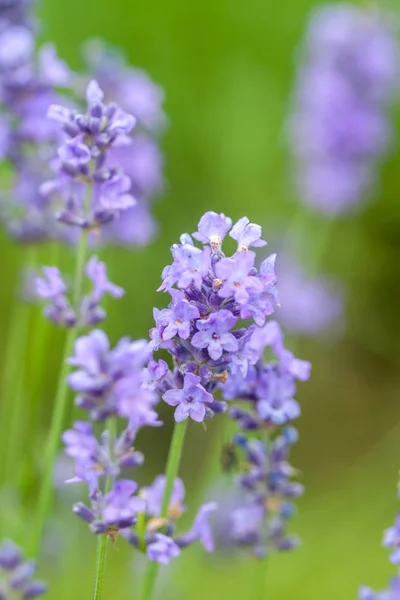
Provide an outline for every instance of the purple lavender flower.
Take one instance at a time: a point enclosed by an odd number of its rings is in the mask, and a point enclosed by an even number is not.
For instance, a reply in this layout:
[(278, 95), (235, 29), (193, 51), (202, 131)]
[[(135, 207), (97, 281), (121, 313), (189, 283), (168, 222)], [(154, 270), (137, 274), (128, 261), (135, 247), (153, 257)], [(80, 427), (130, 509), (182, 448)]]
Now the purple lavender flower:
[(110, 491), (104, 494), (96, 488), (90, 490), (91, 509), (87, 507), (82, 503), (77, 503), (74, 507), (74, 513), (81, 518), (89, 523), (91, 531), (96, 534), (116, 532), (130, 527), (136, 523), (138, 513), (142, 512), (144, 508), (144, 503), (142, 499), (134, 495), (137, 490), (137, 485), (134, 481), (121, 479), (116, 481)]
[[(175, 413), (176, 419), (183, 420), (196, 406), (195, 420), (202, 420), (224, 410), (226, 406), (213, 398), (213, 393), (222, 382), (224, 389), (232, 387), (238, 392), (238, 386), (243, 390), (244, 384), (236, 374), (239, 370), (245, 378), (249, 366), (256, 364), (266, 345), (252, 346), (250, 340), (257, 327), (253, 324), (245, 323), (243, 327), (235, 329), (240, 318), (253, 320), (259, 326), (264, 325), (266, 317), (272, 313), (277, 302), (275, 263), (275, 254), (263, 260), (258, 271), (255, 266), (255, 253), (247, 249), (250, 245), (264, 245), (260, 226), (251, 224), (246, 216), (237, 222), (230, 234), (239, 242), (240, 250), (231, 257), (225, 257), (222, 250), (222, 241), (231, 227), (231, 218), (210, 211), (199, 220), (198, 231), (194, 236), (205, 244), (203, 249), (196, 247), (190, 235), (182, 234), (180, 243), (172, 246), (173, 263), (165, 268), (162, 274), (163, 282), (159, 289), (170, 292), (172, 301), (167, 309), (154, 310), (155, 327), (150, 333), (151, 340), (150, 347), (154, 350), (165, 349), (174, 357), (175, 368), (157, 380), (156, 386), (167, 402), (178, 407)], [(275, 401), (275, 411), (286, 415), (285, 420), (294, 414), (295, 401), (289, 396), (284, 395), (282, 380), (280, 390), (272, 394), (272, 379), (271, 375), (269, 410)], [(198, 376), (197, 384), (208, 394), (206, 402), (195, 403), (183, 401), (184, 393), (183, 378)], [(181, 311), (180, 315), (175, 315), (178, 305)]]
[(390, 15), (364, 7), (358, 7), (348, 4), (334, 4), (313, 10), (304, 45), (295, 93), (295, 106), (290, 125), (290, 141), (296, 160), (297, 179), (303, 202), (328, 215), (336, 215), (352, 209), (358, 205), (373, 187), (376, 176), (376, 164), (378, 157), (388, 149), (391, 138), (391, 129), (387, 116), (387, 109), (397, 89), (398, 71), (398, 49)]
[(195, 348), (206, 348), (210, 357), (214, 360), (218, 360), (222, 355), (224, 350), (228, 352), (236, 352), (238, 349), (238, 342), (232, 333), (229, 332), (231, 328), (235, 326), (237, 319), (229, 310), (222, 309), (217, 313), (213, 313), (206, 319), (201, 319), (197, 320), (196, 325), (199, 330), (192, 338), (192, 343)]
[(212, 534), (212, 530), (209, 521), (210, 516), (217, 508), (217, 504), (214, 502), (210, 502), (200, 507), (192, 526), (191, 530), (185, 534), (176, 538), (176, 542), (179, 547), (183, 548), (199, 540), (207, 552), (214, 552), (214, 542)]
[(216, 264), (215, 271), (218, 278), (222, 284), (218, 292), (219, 296), (226, 298), (233, 296), (236, 301), (240, 305), (246, 304), (249, 300), (251, 293), (256, 293), (261, 291), (261, 284), (259, 279), (255, 277), (252, 273), (255, 261), (255, 252), (248, 251), (236, 254), (231, 258), (224, 258)]
[(92, 256), (86, 266), (86, 274), (93, 284), (93, 288), (92, 293), (82, 299), (80, 308), (81, 314), (81, 321), (87, 325), (94, 325), (100, 323), (106, 317), (106, 313), (99, 305), (105, 295), (108, 294), (115, 298), (121, 298), (125, 291), (120, 287), (114, 284), (108, 280), (105, 264), (98, 260), (97, 256)]
[(46, 278), (35, 277), (33, 284), (33, 292), (37, 297), (49, 301), (44, 312), (45, 316), (55, 323), (63, 326), (70, 327), (76, 325), (76, 315), (70, 304), (68, 299), (65, 294), (67, 290), (66, 286), (57, 267), (43, 267), (43, 272)]
[(213, 212), (207, 212), (200, 220), (198, 226), (198, 231), (193, 234), (193, 237), (197, 240), (205, 244), (209, 243), (211, 245), (213, 252), (218, 252), (221, 247), (224, 238), (230, 229), (233, 221), (222, 213), (220, 214)]
[(146, 549), (148, 558), (152, 561), (158, 562), (162, 564), (169, 564), (171, 559), (180, 555), (181, 551), (178, 545), (169, 537), (158, 533), (153, 535), (151, 539), (147, 542)]
[(163, 398), (169, 405), (177, 407), (175, 411), (175, 420), (178, 422), (186, 420), (189, 417), (198, 422), (202, 422), (206, 415), (206, 410), (207, 404), (213, 403), (213, 396), (203, 388), (200, 382), (202, 378), (192, 373), (186, 373), (184, 377), (183, 389), (171, 389), (163, 394)]
[(108, 338), (105, 333), (99, 330), (94, 330), (87, 336), (83, 336), (75, 342), (75, 355), (69, 360), (70, 364), (79, 368), (68, 377), (68, 384), (78, 395), (76, 399), (77, 405), (86, 409), (93, 420), (103, 420), (109, 416), (117, 414), (124, 418), (129, 419), (134, 429), (144, 424), (146, 413), (151, 424), (158, 424), (154, 418), (153, 406), (158, 400), (157, 394), (148, 387), (146, 380), (146, 372), (144, 368), (149, 356), (147, 344), (144, 339), (133, 342), (127, 339), (122, 339), (114, 349), (110, 349)]
[(276, 321), (270, 321), (264, 328), (255, 330), (247, 342), (243, 354), (247, 352), (254, 363), (254, 355), (262, 353), (265, 347), (270, 346), (279, 362), (267, 364), (262, 359), (247, 368), (245, 376), (240, 369), (235, 369), (234, 373), (225, 385), (223, 391), (225, 399), (230, 400), (237, 398), (248, 399), (253, 410), (250, 421), (246, 410), (232, 408), (231, 417), (238, 419), (244, 429), (252, 429), (257, 428), (263, 423), (282, 425), (298, 417), (300, 413), (299, 405), (293, 398), (295, 391), (295, 378), (303, 381), (308, 380), (310, 373), (310, 363), (295, 358), (292, 353), (285, 349), (283, 345), (283, 336), (279, 326)]
[(201, 250), (192, 244), (185, 241), (182, 245), (176, 245), (172, 246), (171, 250), (174, 260), (172, 265), (165, 267), (162, 275), (163, 283), (159, 290), (168, 290), (175, 285), (182, 289), (185, 289), (192, 285), (200, 289), (202, 285), (203, 277), (208, 274), (210, 258), (210, 253), (208, 247)]
[[(88, 85), (86, 94), (87, 104), (87, 112), (82, 114), (59, 105), (50, 106), (48, 113), (50, 119), (59, 124), (69, 138), (59, 149), (58, 154), (59, 161), (56, 167), (58, 178), (42, 187), (42, 192), (57, 191), (63, 198), (66, 206), (57, 217), (64, 223), (88, 229), (96, 229), (116, 218), (123, 211), (134, 206), (136, 202), (131, 193), (131, 180), (117, 165), (105, 165), (111, 147), (121, 144), (129, 144), (130, 139), (128, 135), (135, 124), (135, 119), (116, 105), (103, 103), (104, 95), (97, 82), (93, 81)], [(86, 199), (88, 182), (92, 185), (91, 195)]]
[(65, 431), (62, 438), (65, 445), (66, 454), (74, 459), (76, 476), (73, 481), (83, 480), (91, 483), (89, 487), (93, 487), (93, 482), (97, 483), (99, 477), (103, 475), (111, 477), (117, 477), (122, 467), (136, 467), (142, 465), (144, 458), (140, 452), (133, 450), (134, 432), (129, 428), (125, 429), (113, 442), (113, 452), (111, 457), (109, 435), (107, 431), (103, 432), (100, 444), (94, 434), (92, 423), (82, 421), (74, 422), (74, 429)]
[(166, 327), (163, 330), (162, 337), (165, 342), (177, 335), (184, 340), (188, 338), (190, 334), (191, 322), (192, 321), (199, 318), (200, 314), (198, 308), (192, 305), (185, 299), (180, 299), (169, 309), (164, 309), (160, 314), (158, 320)]
[(11, 540), (3, 540), (0, 546), (0, 572), (1, 580), (0, 589), (1, 597), (5, 600), (13, 598), (23, 600), (33, 599), (44, 594), (47, 590), (47, 586), (44, 582), (33, 579), (36, 571), (36, 563), (32, 560), (24, 561), (22, 553), (19, 547), (14, 544)]
[(232, 228), (229, 235), (238, 242), (238, 251), (242, 252), (248, 250), (248, 248), (252, 246), (257, 247), (261, 247), (266, 245), (265, 241), (261, 239), (262, 231), (261, 226), (251, 223), (247, 217), (242, 217)]
[(123, 216), (115, 219), (103, 228), (102, 237), (104, 241), (126, 245), (146, 245), (155, 235), (157, 228), (150, 211), (154, 197), (160, 194), (164, 188), (163, 171), (163, 158), (158, 141), (166, 120), (162, 110), (164, 98), (163, 90), (152, 82), (143, 71), (127, 66), (123, 56), (115, 49), (99, 40), (91, 40), (85, 46), (84, 51), (87, 64), (104, 91), (107, 101), (113, 101), (137, 119), (137, 125), (130, 135), (130, 145), (111, 148), (108, 155), (110, 167), (117, 163), (130, 178), (132, 193), (138, 203), (135, 207), (125, 210)]

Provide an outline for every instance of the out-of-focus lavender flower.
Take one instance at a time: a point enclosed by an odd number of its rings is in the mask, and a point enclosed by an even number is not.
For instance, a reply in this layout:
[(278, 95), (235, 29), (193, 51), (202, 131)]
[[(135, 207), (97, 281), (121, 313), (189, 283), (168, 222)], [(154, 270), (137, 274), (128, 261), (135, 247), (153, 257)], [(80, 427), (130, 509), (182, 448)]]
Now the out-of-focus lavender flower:
[(318, 8), (312, 13), (300, 61), (294, 98), (294, 109), (290, 122), (290, 141), (296, 161), (297, 178), (302, 201), (327, 215), (337, 215), (353, 209), (367, 196), (376, 179), (376, 164), (379, 157), (388, 149), (391, 138), (391, 128), (388, 121), (387, 110), (398, 87), (398, 77), (399, 51), (392, 22), (389, 15), (373, 8), (340, 3)]
[(44, 195), (51, 195), (57, 192), (63, 200), (65, 206), (57, 216), (61, 222), (86, 229), (99, 229), (105, 224), (118, 217), (121, 212), (135, 205), (136, 201), (131, 192), (131, 180), (119, 166), (107, 164), (111, 147), (122, 144), (127, 145), (130, 141), (128, 135), (135, 124), (135, 118), (122, 110), (115, 104), (103, 104), (104, 93), (96, 82), (91, 80), (86, 90), (87, 110), (84, 114), (60, 105), (50, 105), (48, 112), (49, 118), (56, 122), (69, 138), (58, 149), (58, 159), (54, 165), (58, 177), (42, 186), (41, 190)]
[(220, 510), (219, 517), (223, 519), (223, 524), (214, 524), (218, 532), (218, 545), (220, 549), (228, 549), (236, 547), (250, 549), (254, 556), (262, 557), (274, 550), (281, 551), (292, 549), (299, 544), (297, 536), (291, 536), (286, 533), (287, 522), (295, 513), (295, 507), (292, 503), (292, 499), (303, 494), (303, 487), (291, 480), (297, 473), (288, 461), (291, 445), (298, 439), (294, 428), (288, 427), (281, 430), (279, 435), (266, 445), (262, 441), (255, 438), (248, 439), (243, 433), (235, 437), (235, 445), (244, 452), (245, 460), (241, 465), (244, 470), (237, 478), (239, 492), (231, 491), (233, 500), (228, 497), (226, 489), (224, 496), (220, 502)]
[(43, 267), (44, 278), (36, 277), (33, 282), (33, 292), (35, 296), (48, 302), (44, 311), (45, 316), (56, 324), (67, 327), (73, 327), (76, 323), (76, 315), (66, 295), (67, 287), (62, 278), (60, 271), (57, 267)]
[(149, 560), (164, 564), (169, 564), (171, 559), (180, 555), (181, 551), (178, 545), (168, 536), (159, 533), (153, 535), (146, 544), (146, 549)]
[(21, 549), (10, 540), (3, 540), (0, 546), (0, 595), (3, 600), (27, 600), (35, 598), (44, 594), (47, 590), (47, 586), (44, 582), (33, 579), (36, 571), (36, 564), (34, 560), (24, 560)]
[(81, 299), (78, 314), (73, 309), (66, 295), (67, 287), (57, 267), (43, 267), (44, 278), (35, 277), (33, 283), (33, 295), (48, 302), (45, 308), (45, 316), (58, 325), (68, 327), (74, 327), (77, 323), (82, 326), (90, 326), (97, 325), (105, 319), (106, 313), (104, 309), (99, 306), (105, 294), (109, 294), (115, 298), (120, 298), (124, 293), (123, 289), (107, 280), (106, 265), (93, 255), (86, 265), (86, 274), (93, 286), (91, 293)]
[(279, 287), (280, 307), (276, 314), (286, 331), (302, 335), (317, 335), (324, 331), (330, 330), (335, 326), (335, 332), (340, 325), (343, 310), (343, 298), (338, 285), (331, 278), (324, 276), (312, 277), (307, 275), (300, 264), (295, 259), (286, 257), (283, 261), (279, 261)]
[(138, 202), (136, 206), (125, 211), (122, 218), (118, 218), (104, 228), (103, 239), (108, 242), (129, 245), (141, 245), (149, 242), (156, 232), (156, 225), (150, 212), (153, 199), (162, 192), (164, 186), (163, 173), (163, 158), (159, 145), (159, 139), (166, 121), (162, 108), (164, 97), (163, 90), (153, 82), (143, 71), (130, 67), (118, 51), (99, 40), (91, 40), (85, 46), (85, 56), (89, 69), (104, 90), (106, 99), (117, 102), (125, 111), (134, 115), (137, 120), (137, 125), (131, 136), (131, 142), (128, 146), (112, 148), (109, 155), (110, 161), (120, 165), (131, 180), (132, 192)]
[(59, 229), (53, 217), (54, 209), (48, 199), (41, 196), (39, 192), (40, 185), (49, 173), (48, 163), (52, 155), (55, 146), (61, 139), (59, 128), (47, 119), (47, 110), (50, 104), (58, 101), (60, 96), (59, 88), (64, 88), (69, 84), (70, 74), (66, 64), (58, 58), (55, 49), (50, 43), (38, 50), (35, 30), (30, 13), (30, 2), (5, 2), (0, 8), (0, 101), (2, 142), (0, 152), (1, 159), (9, 162), (13, 169), (13, 178), (10, 190), (1, 194), (1, 215), (9, 233), (15, 238), (30, 242), (36, 242), (51, 237), (58, 236)]

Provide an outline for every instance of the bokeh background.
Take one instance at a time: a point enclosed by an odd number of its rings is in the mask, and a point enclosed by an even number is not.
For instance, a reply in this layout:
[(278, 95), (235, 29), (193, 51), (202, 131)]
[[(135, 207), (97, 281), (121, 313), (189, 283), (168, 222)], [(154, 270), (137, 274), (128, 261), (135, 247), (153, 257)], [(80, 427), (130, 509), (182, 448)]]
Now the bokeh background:
[[(380, 546), (382, 529), (390, 525), (396, 510), (396, 489), (400, 459), (400, 268), (400, 113), (396, 109), (393, 118), (398, 140), (380, 168), (380, 185), (370, 202), (353, 215), (331, 222), (303, 211), (290, 181), (289, 158), (284, 132), (295, 73), (295, 55), (311, 9), (319, 3), (302, 0), (263, 1), (205, 0), (201, 2), (114, 0), (43, 0), (39, 9), (44, 22), (43, 39), (55, 41), (61, 56), (77, 69), (82, 66), (81, 45), (89, 37), (101, 37), (125, 50), (131, 64), (144, 68), (165, 90), (169, 124), (163, 141), (167, 190), (154, 207), (160, 230), (156, 242), (140, 250), (108, 249), (102, 253), (110, 267), (110, 278), (127, 289), (124, 299), (110, 304), (106, 328), (113, 342), (123, 335), (145, 337), (152, 324), (152, 308), (166, 302), (156, 291), (163, 266), (170, 262), (169, 248), (184, 231), (193, 231), (205, 210), (224, 212), (235, 220), (244, 214), (263, 226), (270, 252), (280, 247), (282, 235), (300, 219), (304, 230), (304, 261), (319, 257), (313, 269), (336, 276), (346, 291), (344, 334), (291, 340), (299, 355), (313, 362), (312, 380), (300, 386), (298, 397), (304, 409), (299, 424), (301, 438), (293, 456), (307, 490), (292, 528), (301, 534), (304, 546), (293, 553), (273, 556), (266, 572), (266, 600), (327, 600), (356, 598), (360, 583), (383, 588), (391, 572), (386, 553)], [(49, 531), (41, 574), (51, 581), (50, 599), (88, 598), (91, 593), (97, 540), (70, 511), (75, 492), (59, 490), (53, 524)], [(252, 581), (259, 566), (250, 559), (221, 559), (194, 548), (161, 573), (158, 597), (174, 600), (210, 598), (251, 599)], [(207, 431), (191, 426), (181, 472), (186, 485), (192, 513), (213, 482), (226, 434), (216, 418)], [(34, 372), (38, 363), (33, 321), (30, 341), (33, 397), (39, 398), (37, 414), (43, 433), (48, 422), (60, 357), (62, 335), (49, 325), (47, 331), (45, 360), (40, 362), (39, 378)], [(104, 598), (136, 599), (143, 565), (121, 541), (109, 553)], [(22, 252), (1, 234), (2, 275), (0, 326), (5, 341)], [(146, 467), (140, 476), (146, 482), (163, 469), (170, 436), (171, 414), (167, 407), (160, 407), (166, 426), (139, 439), (146, 454)], [(33, 422), (22, 439), (15, 440), (24, 453), (41, 455), (43, 438), (32, 434)], [(22, 542), (25, 528), (15, 525), (11, 499), (7, 507), (6, 527), (15, 527)], [(35, 474), (27, 473), (27, 516), (29, 521), (29, 496), (35, 493)], [(67, 267), (74, 258), (67, 248), (60, 259)]]

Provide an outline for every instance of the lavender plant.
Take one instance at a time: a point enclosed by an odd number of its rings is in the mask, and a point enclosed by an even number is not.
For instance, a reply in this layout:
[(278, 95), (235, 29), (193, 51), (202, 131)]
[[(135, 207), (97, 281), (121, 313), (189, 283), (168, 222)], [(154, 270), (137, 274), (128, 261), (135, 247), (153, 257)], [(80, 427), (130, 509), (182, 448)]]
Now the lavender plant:
[(373, 7), (361, 7), (346, 4), (333, 4), (316, 9), (312, 14), (302, 49), (294, 98), (294, 107), (290, 122), (290, 141), (296, 164), (297, 181), (302, 201), (316, 210), (328, 216), (340, 215), (357, 207), (369, 193), (375, 182), (377, 174), (376, 164), (380, 156), (388, 150), (392, 136), (388, 115), (388, 110), (398, 86), (398, 50), (393, 23), (389, 15)]
[(359, 591), (359, 600), (397, 600), (400, 593), (400, 513), (399, 513), (393, 526), (384, 531), (383, 545), (391, 550), (390, 561), (392, 564), (396, 565), (398, 572), (396, 576), (392, 578), (387, 589), (375, 593), (370, 587), (362, 586)]
[(51, 492), (51, 474), (66, 409), (67, 391), (65, 381), (68, 371), (66, 360), (71, 354), (80, 326), (99, 323), (106, 315), (99, 305), (101, 299), (107, 291), (118, 298), (123, 291), (106, 280), (105, 266), (94, 258), (89, 261), (85, 271), (95, 286), (90, 295), (83, 297), (83, 281), (87, 250), (87, 231), (100, 230), (104, 223), (108, 223), (122, 211), (134, 205), (136, 201), (130, 193), (130, 180), (117, 165), (107, 165), (108, 151), (116, 144), (129, 141), (127, 136), (135, 124), (135, 118), (121, 110), (116, 104), (103, 104), (103, 93), (95, 81), (89, 84), (87, 91), (87, 112), (83, 114), (59, 105), (49, 106), (49, 117), (59, 125), (66, 135), (66, 139), (58, 151), (58, 157), (54, 164), (56, 178), (45, 183), (46, 188), (57, 189), (65, 202), (58, 215), (59, 220), (77, 230), (79, 237), (72, 303), (69, 303), (65, 295), (66, 287), (57, 269), (48, 267), (45, 271), (46, 279), (37, 279), (36, 284), (36, 294), (49, 302), (44, 312), (50, 319), (70, 328), (65, 342), (64, 357), (60, 374), (51, 426), (46, 449), (43, 483), (41, 489), (34, 532), (34, 548), (38, 549)]
[[(247, 400), (248, 408), (232, 407), (228, 412), (245, 431), (254, 430), (274, 435), (280, 427), (299, 415), (299, 406), (293, 398), (295, 377), (305, 380), (309, 374), (309, 363), (298, 360), (284, 348), (279, 327), (273, 320), (265, 325), (266, 318), (272, 314), (277, 301), (275, 255), (268, 256), (257, 269), (255, 265), (256, 255), (250, 248), (264, 246), (261, 229), (244, 216), (232, 227), (231, 218), (209, 211), (202, 217), (192, 238), (187, 234), (181, 235), (180, 243), (172, 246), (173, 263), (163, 270), (161, 290), (169, 292), (172, 300), (168, 308), (154, 311), (156, 325), (151, 332), (151, 348), (167, 350), (173, 359), (174, 366), (171, 370), (163, 360), (154, 364), (158, 389), (165, 402), (175, 407), (175, 428), (167, 468), (167, 484), (163, 504), (168, 505), (174, 479), (178, 470), (188, 419), (200, 422), (228, 409), (226, 400)], [(266, 446), (265, 440), (248, 440), (245, 434), (236, 437), (235, 442), (243, 449), (247, 462), (248, 476), (239, 479), (238, 484), (249, 492), (241, 512), (236, 512), (232, 518), (242, 519), (242, 526), (237, 519), (233, 529), (236, 543), (252, 547), (256, 556), (264, 555), (268, 546), (284, 547), (294, 545), (290, 538), (285, 538), (283, 521), (278, 522), (275, 513), (288, 516), (292, 511), (282, 499), (301, 493), (301, 488), (283, 481), (293, 473), (283, 465), (289, 448), (295, 438), (291, 429)], [(151, 565), (146, 572), (142, 600), (150, 599), (156, 576), (156, 567)], [(227, 258), (222, 249), (223, 241), (228, 233), (237, 242), (237, 250)], [(273, 345), (279, 363), (263, 363), (262, 355), (266, 345)], [(275, 490), (272, 480), (280, 468), (285, 474)], [(270, 473), (270, 456), (274, 456), (275, 475)], [(222, 391), (225, 400), (217, 400), (216, 395)], [(201, 243), (202, 249), (195, 245), (193, 238)], [(253, 533), (243, 530), (250, 527), (253, 522)]]

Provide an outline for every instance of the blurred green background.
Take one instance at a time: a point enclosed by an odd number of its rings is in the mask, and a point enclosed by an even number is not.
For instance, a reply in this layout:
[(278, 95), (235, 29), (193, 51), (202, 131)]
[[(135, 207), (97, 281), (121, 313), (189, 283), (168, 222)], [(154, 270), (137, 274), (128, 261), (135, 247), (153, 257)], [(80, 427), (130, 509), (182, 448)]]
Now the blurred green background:
[[(284, 139), (284, 125), (290, 103), (296, 49), (314, 2), (302, 0), (263, 1), (207, 0), (190, 3), (180, 0), (113, 0), (45, 0), (40, 7), (45, 26), (43, 36), (57, 44), (61, 56), (75, 68), (82, 67), (80, 44), (89, 37), (101, 37), (125, 50), (132, 65), (144, 68), (165, 90), (169, 126), (162, 145), (166, 158), (167, 191), (154, 208), (161, 230), (152, 246), (138, 250), (109, 249), (104, 252), (113, 280), (128, 292), (121, 301), (110, 303), (106, 328), (114, 342), (122, 335), (145, 336), (152, 325), (152, 307), (166, 302), (156, 291), (163, 266), (170, 262), (169, 246), (185, 231), (193, 231), (205, 210), (223, 211), (235, 220), (244, 214), (264, 227), (265, 237), (276, 242), (281, 232), (298, 218), (299, 204), (289, 180), (289, 158)], [(299, 424), (301, 438), (293, 458), (300, 471), (307, 490), (292, 528), (303, 536), (303, 548), (290, 554), (273, 556), (265, 574), (267, 600), (356, 598), (361, 582), (383, 589), (392, 571), (380, 543), (383, 528), (391, 525), (396, 509), (396, 488), (400, 458), (400, 315), (398, 298), (400, 289), (400, 157), (398, 144), (382, 166), (380, 191), (354, 216), (331, 223), (306, 214), (303, 259), (311, 261), (318, 246), (319, 269), (341, 278), (347, 290), (346, 334), (340, 339), (293, 340), (299, 355), (313, 362), (312, 380), (298, 392), (303, 411)], [(69, 510), (74, 497), (60, 492), (54, 522), (47, 544), (47, 559), (40, 574), (49, 577), (51, 585), (50, 599), (90, 598), (97, 541)], [(252, 585), (258, 566), (251, 559), (222, 561), (195, 548), (161, 571), (159, 597), (173, 600), (209, 598), (251, 599)], [(217, 449), (226, 441), (218, 423), (212, 423), (207, 431), (191, 426), (181, 472), (193, 503), (199, 503), (199, 473), (204, 473), (203, 491), (207, 489), (206, 474), (210, 457), (218, 465)], [(104, 599), (136, 599), (142, 565), (121, 541), (109, 553)], [(40, 417), (43, 427), (48, 421), (61, 350), (61, 335), (49, 326), (46, 359), (40, 374), (43, 390)], [(142, 438), (147, 467), (142, 477), (147, 481), (163, 469), (169, 439), (171, 416), (169, 409), (160, 407), (167, 426)], [(6, 333), (21, 252), (2, 237), (3, 274), (1, 330)], [(41, 455), (41, 438), (29, 452)], [(73, 258), (65, 251), (65, 265)]]

